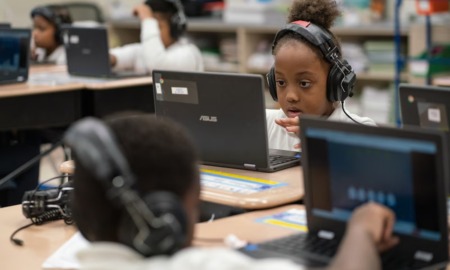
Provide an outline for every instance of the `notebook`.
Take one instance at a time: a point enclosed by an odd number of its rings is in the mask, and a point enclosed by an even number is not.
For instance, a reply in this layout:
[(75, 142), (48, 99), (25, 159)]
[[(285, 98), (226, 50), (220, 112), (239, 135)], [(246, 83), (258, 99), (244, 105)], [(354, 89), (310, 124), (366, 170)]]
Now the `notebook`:
[[(399, 89), (399, 97), (400, 109), (402, 117), (402, 122), (404, 126), (418, 126), (422, 128), (440, 130), (445, 132), (447, 136), (447, 141), (449, 143), (450, 135), (450, 88), (432, 86), (405, 84), (400, 84)], [(448, 194), (450, 194), (450, 184), (449, 186)], [(450, 152), (450, 145), (447, 143), (449, 150)]]
[(5, 29), (0, 28), (0, 84), (25, 82), (28, 78), (29, 64), (29, 56), (31, 32), (29, 29)]
[(400, 243), (382, 255), (383, 269), (419, 269), (433, 265), (446, 265), (448, 258), (447, 217), (444, 179), (448, 178), (447, 155), (444, 134), (433, 131), (414, 129), (398, 129), (382, 127), (375, 127), (335, 122), (305, 117), (301, 119), (302, 158), (305, 188), (305, 204), (307, 216), (308, 233), (299, 234), (243, 248), (242, 252), (254, 257), (287, 257), (302, 265), (313, 266), (326, 266), (335, 254), (338, 245), (344, 234), (346, 223), (350, 217), (354, 208), (368, 201), (374, 201), (390, 207), (396, 214), (394, 233), (400, 237)]
[(145, 74), (132, 71), (127, 71), (113, 72), (110, 62), (108, 39), (107, 29), (104, 27), (86, 27), (65, 25), (61, 27), (62, 29), (62, 35), (66, 52), (68, 72), (70, 75), (77, 76), (97, 77), (106, 78), (120, 78), (144, 76)]
[[(279, 150), (269, 150), (266, 123), (264, 93), (264, 83), (262, 75), (172, 71), (153, 70), (155, 112), (157, 116), (166, 116), (184, 125), (191, 134), (200, 152), (201, 159), (204, 164), (245, 169), (271, 172), (298, 165), (300, 160), (299, 153)], [(270, 160), (275, 163), (270, 164)]]

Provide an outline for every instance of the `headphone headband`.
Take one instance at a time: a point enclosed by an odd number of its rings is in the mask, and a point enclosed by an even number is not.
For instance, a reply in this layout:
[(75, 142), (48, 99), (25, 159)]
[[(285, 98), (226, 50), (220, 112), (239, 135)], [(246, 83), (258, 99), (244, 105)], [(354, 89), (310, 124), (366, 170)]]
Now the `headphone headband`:
[(332, 62), (340, 56), (340, 52), (334, 41), (332, 35), (328, 31), (317, 25), (307, 21), (298, 20), (287, 24), (284, 28), (277, 32), (272, 45), (272, 54), (276, 46), (281, 38), (285, 35), (290, 32), (296, 33), (300, 35), (313, 45), (318, 48), (319, 48), (325, 58), (330, 62)]

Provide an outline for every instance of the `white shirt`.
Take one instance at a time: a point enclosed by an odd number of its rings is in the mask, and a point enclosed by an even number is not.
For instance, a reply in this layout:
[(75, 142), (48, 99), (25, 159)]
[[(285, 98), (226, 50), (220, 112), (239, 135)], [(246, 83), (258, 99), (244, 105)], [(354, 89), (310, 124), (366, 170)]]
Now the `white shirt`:
[[(294, 133), (290, 133), (284, 128), (275, 123), (275, 119), (282, 118), (287, 118), (282, 109), (267, 109), (266, 112), (267, 127), (269, 144), (269, 149), (278, 149), (294, 151), (299, 151), (292, 146), (299, 143), (300, 141), (299, 137)], [(328, 120), (355, 123), (347, 116), (346, 116), (342, 110), (342, 106), (339, 105), (328, 118)], [(376, 125), (374, 121), (367, 117), (361, 117), (355, 114), (349, 113), (350, 116), (356, 121), (362, 124), (367, 125)]]
[(149, 258), (145, 258), (133, 250), (123, 245), (115, 243), (101, 242), (103, 243), (92, 243), (90, 247), (80, 251), (77, 255), (81, 270), (102, 270), (106, 269), (111, 270), (151, 270), (155, 269), (174, 270), (271, 270), (275, 269), (292, 270), (300, 270), (305, 269), (286, 259), (278, 259), (274, 258), (266, 259), (254, 259), (232, 249), (222, 248), (201, 248), (195, 247), (187, 248), (177, 253), (171, 257), (167, 256), (157, 256)]
[(140, 73), (151, 73), (153, 69), (166, 69), (175, 70), (200, 71), (204, 71), (203, 61), (199, 49), (194, 45), (190, 43), (185, 39), (180, 39), (166, 49), (160, 37), (160, 32), (158, 27), (158, 23), (154, 18), (143, 20), (141, 24), (141, 43), (137, 43), (126, 45), (122, 47), (111, 49), (110, 53), (114, 55), (118, 61), (112, 70), (133, 70)]
[(64, 45), (59, 45), (50, 55), (46, 55), (46, 51), (44, 49), (40, 48), (36, 48), (35, 52), (37, 56), (36, 61), (39, 62), (45, 62), (43, 61), (54, 63), (58, 65), (62, 65), (66, 64), (66, 54), (65, 50)]

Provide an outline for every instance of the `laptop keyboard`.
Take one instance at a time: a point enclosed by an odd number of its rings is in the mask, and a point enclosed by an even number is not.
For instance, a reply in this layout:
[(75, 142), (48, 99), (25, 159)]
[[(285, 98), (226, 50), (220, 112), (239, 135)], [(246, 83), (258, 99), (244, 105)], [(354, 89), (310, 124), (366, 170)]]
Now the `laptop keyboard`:
[(291, 161), (295, 161), (300, 159), (299, 158), (294, 156), (288, 156), (274, 155), (270, 155), (269, 158), (269, 162), (270, 166), (275, 166), (281, 164), (287, 163)]
[(329, 240), (321, 238), (315, 235), (309, 234), (296, 234), (291, 236), (283, 238), (272, 240), (274, 241), (265, 242), (259, 245), (260, 248), (272, 250), (277, 252), (296, 257), (299, 257), (308, 253), (316, 254), (320, 257), (326, 257), (330, 258), (334, 256), (337, 250), (339, 243), (337, 240)]

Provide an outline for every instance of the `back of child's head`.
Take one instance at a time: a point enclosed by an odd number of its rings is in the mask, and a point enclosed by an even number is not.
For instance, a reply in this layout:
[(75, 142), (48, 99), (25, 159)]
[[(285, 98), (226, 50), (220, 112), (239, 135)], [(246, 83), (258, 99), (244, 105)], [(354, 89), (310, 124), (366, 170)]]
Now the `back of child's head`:
[[(336, 19), (341, 14), (335, 0), (294, 0), (290, 8), (287, 23), (289, 23), (300, 20), (310, 22), (321, 27), (325, 30), (330, 33), (333, 38), (334, 42), (339, 49), (340, 53), (340, 44), (334, 34), (330, 30)], [(278, 40), (273, 52), (275, 54), (282, 45), (293, 40), (301, 41), (310, 46), (322, 59), (323, 55), (317, 47), (310, 43), (300, 35), (291, 31), (287, 33)]]
[[(192, 142), (185, 130), (174, 122), (163, 118), (157, 118), (153, 115), (143, 114), (130, 115), (111, 118), (105, 122), (112, 132), (123, 155), (127, 161), (136, 181), (131, 188), (141, 197), (150, 192), (165, 191), (172, 193), (181, 200), (190, 195), (198, 189), (199, 185), (197, 154)], [(105, 241), (120, 242), (118, 234), (121, 217), (127, 214), (124, 208), (112, 202), (107, 196), (107, 188), (81, 162), (74, 152), (75, 169), (74, 178), (74, 190), (72, 201), (73, 218), (82, 234), (90, 241)], [(99, 160), (99, 164), (103, 161)]]
[(154, 13), (159, 13), (161, 17), (169, 23), (171, 37), (176, 40), (185, 33), (187, 23), (183, 5), (180, 0), (146, 0), (145, 3), (151, 8)]

